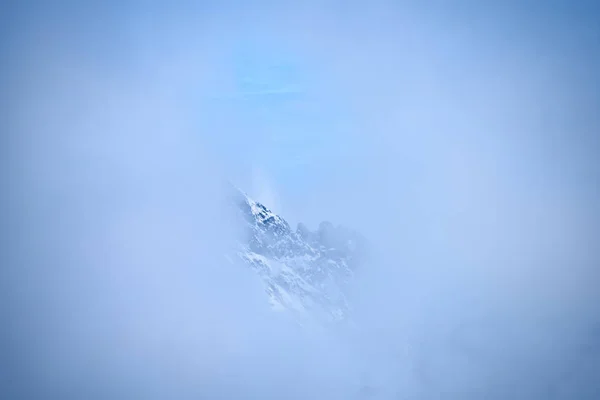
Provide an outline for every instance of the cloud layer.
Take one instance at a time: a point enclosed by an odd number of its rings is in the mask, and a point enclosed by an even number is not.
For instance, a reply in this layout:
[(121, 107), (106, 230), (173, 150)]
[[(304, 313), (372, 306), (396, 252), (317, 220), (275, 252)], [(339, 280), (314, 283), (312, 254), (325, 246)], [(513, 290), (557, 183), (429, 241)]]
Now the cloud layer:
[[(598, 371), (598, 290), (600, 255), (593, 242), (598, 235), (597, 90), (598, 53), (591, 45), (597, 32), (584, 12), (561, 13), (560, 7), (431, 9), (380, 2), (369, 7), (358, 3), (343, 9), (309, 3), (303, 6), (210, 7), (186, 10), (109, 5), (84, 8), (16, 8), (1, 47), (8, 60), (2, 71), (6, 155), (5, 246), (2, 274), (2, 386), (10, 396), (77, 398), (346, 398), (368, 384), (376, 396), (430, 398), (592, 398), (599, 388), (592, 371)], [(234, 241), (235, 229), (229, 222), (220, 182), (231, 177), (251, 187), (253, 165), (261, 165), (290, 218), (314, 225), (325, 218), (360, 229), (376, 247), (378, 256), (357, 275), (352, 293), (359, 329), (334, 336), (305, 336), (271, 314), (253, 275), (221, 257)], [(210, 97), (216, 93), (236, 93), (234, 66), (229, 60), (241, 38), (288, 48), (306, 74), (302, 99), (283, 111), (268, 104), (224, 106)], [(316, 119), (303, 126), (301, 116)]]

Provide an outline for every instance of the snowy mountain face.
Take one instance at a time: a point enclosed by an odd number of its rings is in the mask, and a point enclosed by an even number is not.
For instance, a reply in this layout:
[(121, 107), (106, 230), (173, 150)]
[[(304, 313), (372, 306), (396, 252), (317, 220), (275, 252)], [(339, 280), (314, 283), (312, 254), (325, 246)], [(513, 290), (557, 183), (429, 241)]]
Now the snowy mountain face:
[(329, 222), (322, 222), (317, 231), (310, 231), (301, 223), (294, 231), (285, 220), (239, 190), (234, 190), (233, 203), (244, 227), (244, 234), (237, 251), (237, 256), (260, 276), (273, 309), (292, 313), (297, 320), (316, 319), (319, 323), (328, 324), (348, 321), (351, 313), (351, 307), (346, 296), (348, 284), (352, 278), (354, 270), (360, 266), (365, 247), (365, 241), (359, 234), (342, 227), (335, 227)]

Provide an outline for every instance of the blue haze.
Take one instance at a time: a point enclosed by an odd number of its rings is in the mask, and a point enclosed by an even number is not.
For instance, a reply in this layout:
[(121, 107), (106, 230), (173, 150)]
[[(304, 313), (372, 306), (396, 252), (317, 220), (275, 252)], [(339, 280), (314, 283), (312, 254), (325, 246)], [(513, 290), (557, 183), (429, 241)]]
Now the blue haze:
[[(383, 388), (385, 398), (591, 399), (600, 397), (599, 187), (600, 177), (600, 8), (594, 1), (468, 2), (137, 2), (63, 2), (21, 1), (0, 4), (0, 114), (3, 197), (0, 319), (0, 398), (274, 398), (348, 398), (361, 378)], [(228, 178), (294, 224), (301, 221), (313, 228), (323, 219), (357, 228), (375, 244), (378, 257), (355, 278), (356, 317), (362, 328), (357, 338), (306, 338), (274, 319), (246, 275), (224, 265), (222, 257), (236, 229), (224, 223), (220, 182)], [(365, 363), (373, 367), (369, 376), (357, 373)]]

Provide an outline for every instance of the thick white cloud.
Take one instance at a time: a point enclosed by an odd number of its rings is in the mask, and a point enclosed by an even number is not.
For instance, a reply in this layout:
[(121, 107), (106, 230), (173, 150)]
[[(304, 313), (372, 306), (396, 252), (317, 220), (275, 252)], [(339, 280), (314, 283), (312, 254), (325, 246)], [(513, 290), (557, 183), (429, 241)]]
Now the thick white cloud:
[[(598, 386), (591, 372), (597, 363), (598, 252), (593, 239), (598, 236), (596, 125), (592, 67), (596, 63), (585, 18), (574, 28), (552, 12), (526, 25), (528, 17), (478, 9), (471, 15), (449, 10), (402, 7), (383, 2), (370, 6), (357, 4), (344, 10), (307, 3), (301, 6), (211, 7), (206, 10), (127, 9), (51, 10), (21, 14), (3, 48), (10, 56), (3, 75), (9, 133), (8, 235), (7, 267), (2, 270), (4, 336), (2, 372), (12, 381), (8, 388), (43, 397), (157, 398), (220, 394), (224, 397), (300, 398), (343, 397), (359, 382), (370, 382), (385, 394), (414, 393), (435, 399), (441, 393), (462, 398), (530, 398), (549, 395), (580, 398)], [(272, 319), (250, 272), (237, 269), (220, 257), (231, 243), (234, 228), (224, 224), (220, 179), (248, 167), (247, 183), (269, 207), (289, 210), (296, 216), (344, 222), (363, 231), (375, 245), (380, 256), (358, 274), (353, 294), (361, 327), (357, 335), (333, 343), (319, 337), (313, 343)], [(238, 39), (272, 36), (316, 71), (307, 90), (323, 105), (335, 104), (350, 120), (337, 140), (348, 138), (347, 155), (309, 169), (294, 200), (271, 169), (252, 177), (252, 156), (231, 166), (232, 157), (213, 153), (212, 138), (219, 134), (243, 149), (262, 126), (248, 126), (224, 110), (207, 123), (196, 94), (234, 93), (231, 59)]]

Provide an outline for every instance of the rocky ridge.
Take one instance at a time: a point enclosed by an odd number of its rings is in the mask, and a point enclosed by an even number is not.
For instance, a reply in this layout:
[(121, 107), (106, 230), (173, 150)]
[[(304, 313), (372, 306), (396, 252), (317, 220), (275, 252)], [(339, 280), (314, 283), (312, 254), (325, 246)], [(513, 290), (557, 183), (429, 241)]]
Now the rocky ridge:
[(240, 242), (236, 255), (259, 275), (263, 282), (271, 305), (274, 310), (291, 312), (298, 320), (310, 318), (326, 324), (343, 322), (348, 320), (353, 311), (347, 297), (347, 287), (356, 269), (360, 266), (365, 250), (365, 240), (357, 233), (341, 226), (335, 227), (330, 222), (322, 222), (317, 231), (311, 231), (301, 223), (294, 231), (287, 221), (241, 191), (236, 189), (232, 197), (236, 211), (243, 222), (243, 238)]

